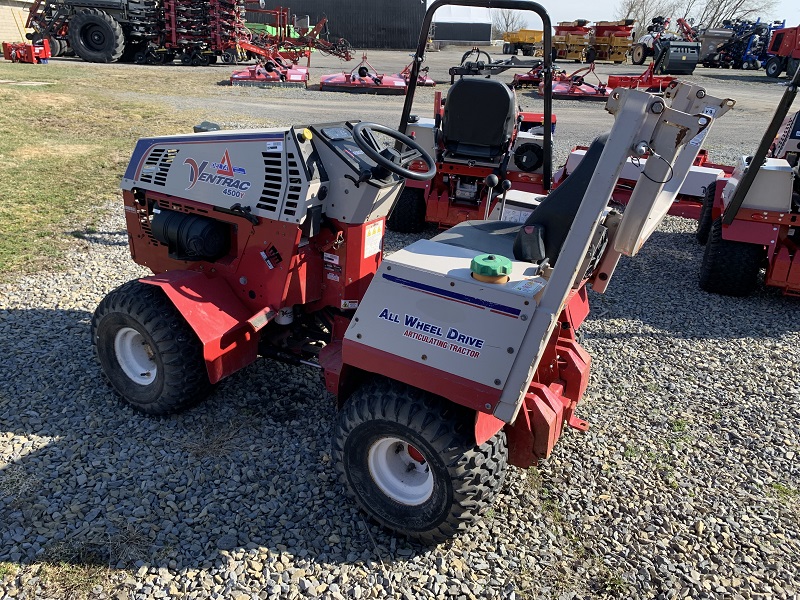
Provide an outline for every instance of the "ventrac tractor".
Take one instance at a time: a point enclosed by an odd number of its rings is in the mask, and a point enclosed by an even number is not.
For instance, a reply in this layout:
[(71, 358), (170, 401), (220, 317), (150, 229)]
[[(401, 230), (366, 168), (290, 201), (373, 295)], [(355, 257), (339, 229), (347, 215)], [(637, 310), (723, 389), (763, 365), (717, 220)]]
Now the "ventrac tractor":
[[(635, 255), (667, 212), (715, 117), (721, 116), (734, 102), (711, 97), (695, 85), (673, 84), (659, 97), (635, 90), (614, 90), (605, 108), (616, 117), (612, 130), (594, 141), (578, 168), (552, 193), (544, 197), (525, 223), (472, 220), (383, 257), (386, 217), (403, 189), (405, 178), (431, 179), (435, 161), (415, 139), (382, 125), (349, 120), (257, 130), (221, 131), (141, 139), (121, 182), (132, 258), (154, 273), (110, 291), (92, 317), (92, 338), (102, 371), (119, 394), (139, 411), (160, 416), (187, 408), (206, 397), (216, 383), (264, 356), (318, 369), (338, 407), (331, 452), (344, 487), (368, 515), (390, 530), (432, 544), (460, 533), (487, 508), (502, 485), (508, 463), (525, 468), (548, 456), (565, 427), (588, 429), (575, 410), (589, 383), (590, 357), (577, 341), (576, 331), (588, 314), (587, 284), (604, 291), (622, 254)], [(606, 206), (627, 157), (657, 154), (662, 160), (648, 161), (623, 215)], [(409, 85), (418, 77), (434, 12), (444, 4), (479, 6), (483, 0), (437, 1), (426, 11)], [(520, 0), (492, 0), (492, 7), (536, 12), (550, 32), (550, 19), (542, 5)], [(495, 134), (476, 123), (464, 128), (470, 145), (492, 144)], [(410, 102), (407, 98), (400, 129), (407, 129)], [(419, 160), (426, 165), (424, 172), (407, 168)]]
[(735, 296), (746, 296), (757, 289), (761, 270), (765, 269), (765, 285), (778, 288), (788, 295), (800, 296), (800, 148), (800, 113), (789, 114), (800, 84), (800, 69), (796, 69), (754, 155), (741, 158), (728, 177), (720, 177), (707, 188), (698, 224), (697, 240), (706, 245), (700, 276), (700, 287), (706, 291)]

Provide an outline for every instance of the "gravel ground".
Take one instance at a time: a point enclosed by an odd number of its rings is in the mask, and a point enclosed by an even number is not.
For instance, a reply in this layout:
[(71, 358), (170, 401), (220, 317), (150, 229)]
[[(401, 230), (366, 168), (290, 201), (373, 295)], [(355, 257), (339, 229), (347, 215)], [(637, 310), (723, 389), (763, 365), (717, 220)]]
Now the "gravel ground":
[[(334, 408), (315, 372), (262, 361), (222, 383), (208, 402), (186, 414), (164, 419), (146, 418), (123, 406), (102, 379), (92, 354), (89, 332), (90, 315), (109, 289), (145, 273), (129, 259), (121, 210), (113, 205), (94, 233), (77, 242), (67, 270), (16, 278), (0, 287), (0, 557), (0, 597), (219, 598), (563, 598), (609, 596), (644, 598), (800, 598), (797, 564), (800, 557), (800, 387), (793, 369), (800, 361), (797, 301), (766, 289), (745, 300), (703, 294), (696, 285), (702, 250), (694, 242), (692, 222), (669, 217), (637, 257), (623, 260), (606, 295), (592, 294), (593, 310), (583, 328), (584, 343), (594, 359), (591, 385), (579, 413), (593, 424), (588, 433), (566, 432), (550, 459), (535, 470), (512, 470), (491, 512), (467, 534), (436, 548), (424, 548), (391, 536), (362, 517), (335, 479), (329, 451)], [(758, 94), (779, 94), (749, 81), (727, 91), (741, 105), (717, 124), (709, 139), (716, 159), (729, 162), (758, 137), (770, 112), (757, 105)], [(611, 124), (600, 106), (576, 107), (558, 104), (560, 143), (565, 149)], [(102, 566), (102, 576), (69, 588), (64, 574), (87, 565)], [(344, 97), (329, 112), (360, 102), (367, 113), (384, 114), (388, 100)], [(235, 98), (260, 121), (259, 108), (247, 90)], [(412, 237), (389, 234), (387, 249), (403, 247)], [(317, 112), (315, 107), (288, 103), (292, 110)], [(236, 123), (246, 124), (246, 111), (236, 107)], [(312, 92), (287, 91), (284, 101)]]

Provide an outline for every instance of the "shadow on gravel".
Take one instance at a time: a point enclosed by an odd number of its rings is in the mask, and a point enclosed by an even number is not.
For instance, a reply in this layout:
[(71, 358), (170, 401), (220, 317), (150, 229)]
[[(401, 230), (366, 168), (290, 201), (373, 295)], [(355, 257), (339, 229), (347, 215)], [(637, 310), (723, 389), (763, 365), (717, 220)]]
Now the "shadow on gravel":
[[(795, 318), (800, 302), (797, 298), (783, 296), (779, 290), (761, 285), (754, 295), (744, 298), (729, 297), (707, 293), (699, 288), (699, 277), (704, 248), (698, 245), (693, 233), (656, 232), (636, 257), (622, 259), (605, 295), (591, 293), (590, 298), (591, 311), (589, 319), (634, 319), (656, 330), (668, 331), (676, 337), (720, 339), (759, 337), (779, 337), (787, 333), (800, 331), (800, 322)], [(642, 331), (620, 332), (611, 333), (591, 333), (592, 337), (616, 338), (642, 336)]]
[(128, 246), (128, 241), (127, 230), (122, 229), (114, 231), (98, 231), (90, 229), (84, 230), (75, 230), (67, 232), (73, 237), (84, 240), (88, 242), (102, 246)]
[(695, 73), (711, 79), (718, 80), (727, 83), (732, 83), (733, 78), (736, 82), (749, 83), (762, 83), (766, 85), (782, 84), (786, 86), (788, 79), (778, 79), (767, 77), (762, 69), (756, 72), (740, 70), (723, 70), (708, 68), (699, 70)]
[(20, 564), (70, 564), (128, 569), (145, 565), (174, 569), (225, 566), (230, 559), (223, 551), (276, 555), (286, 553), (309, 562), (348, 563), (402, 559), (423, 551), (366, 522), (337, 481), (329, 453), (331, 429), (335, 413), (333, 399), (325, 393), (317, 372), (262, 361), (224, 381), (206, 403), (181, 415), (159, 419), (140, 415), (121, 403), (103, 379), (93, 356), (90, 340), (90, 314), (81, 310), (0, 310), (0, 525), (0, 560)]

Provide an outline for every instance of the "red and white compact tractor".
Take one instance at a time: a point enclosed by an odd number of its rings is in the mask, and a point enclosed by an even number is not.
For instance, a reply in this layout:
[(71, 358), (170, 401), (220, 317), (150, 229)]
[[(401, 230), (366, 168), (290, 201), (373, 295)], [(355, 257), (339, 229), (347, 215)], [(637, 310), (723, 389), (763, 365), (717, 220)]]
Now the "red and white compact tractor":
[(800, 295), (800, 161), (800, 113), (789, 114), (800, 83), (800, 69), (797, 69), (785, 91), (754, 155), (742, 158), (729, 175), (720, 177), (707, 188), (698, 223), (697, 240), (706, 246), (700, 274), (700, 287), (709, 292), (735, 296), (747, 296), (757, 288), (761, 270), (765, 269), (765, 286), (780, 288), (787, 295)]
[[(613, 91), (605, 108), (616, 117), (613, 130), (595, 140), (583, 161), (563, 185), (542, 200), (525, 224), (480, 220), (462, 223), (431, 239), (419, 240), (383, 259), (385, 219), (403, 189), (406, 178), (429, 180), (435, 175), (435, 161), (417, 141), (385, 126), (351, 120), (259, 130), (219, 131), (139, 140), (121, 183), (132, 258), (155, 273), (111, 290), (92, 318), (92, 338), (102, 370), (116, 391), (132, 406), (148, 414), (163, 415), (189, 407), (207, 396), (215, 383), (265, 356), (319, 369), (339, 408), (332, 445), (334, 460), (344, 486), (368, 515), (390, 530), (426, 543), (440, 542), (466, 529), (489, 505), (502, 485), (508, 463), (525, 468), (548, 456), (565, 427), (589, 428), (575, 413), (589, 382), (590, 357), (576, 340), (576, 331), (588, 314), (587, 283), (600, 293), (607, 287), (620, 255), (635, 255), (665, 215), (699, 148), (689, 142), (709, 131), (709, 106), (718, 118), (733, 104), (690, 84), (674, 84), (661, 98), (635, 90)], [(626, 158), (646, 153), (663, 159), (648, 162), (622, 215), (606, 207)], [(437, 1), (426, 12), (410, 81), (416, 80), (434, 11), (444, 4), (478, 6), (479, 0)], [(534, 11), (550, 30), (549, 18), (542, 5), (520, 0), (493, 0), (494, 7)], [(469, 123), (470, 143), (475, 144), (481, 128)], [(424, 172), (407, 168), (418, 160), (428, 166)], [(396, 144), (381, 144), (378, 135), (390, 137)]]

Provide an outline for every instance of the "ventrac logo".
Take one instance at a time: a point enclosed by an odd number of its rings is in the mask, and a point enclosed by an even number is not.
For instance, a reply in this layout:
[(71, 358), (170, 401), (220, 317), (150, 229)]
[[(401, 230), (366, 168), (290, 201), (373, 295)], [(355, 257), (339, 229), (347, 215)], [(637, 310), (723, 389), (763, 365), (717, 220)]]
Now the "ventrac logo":
[(251, 188), (251, 182), (241, 179), (235, 176), (247, 174), (245, 169), (232, 164), (227, 148), (220, 161), (212, 163), (204, 161), (199, 164), (194, 158), (186, 158), (183, 164), (190, 166), (189, 184), (186, 190), (192, 189), (199, 182), (222, 187), (226, 190), (239, 190), (243, 192)]

